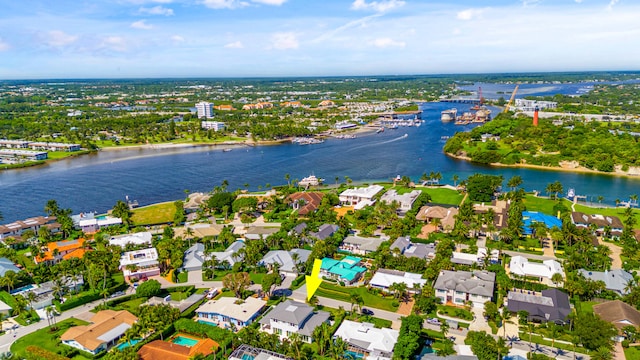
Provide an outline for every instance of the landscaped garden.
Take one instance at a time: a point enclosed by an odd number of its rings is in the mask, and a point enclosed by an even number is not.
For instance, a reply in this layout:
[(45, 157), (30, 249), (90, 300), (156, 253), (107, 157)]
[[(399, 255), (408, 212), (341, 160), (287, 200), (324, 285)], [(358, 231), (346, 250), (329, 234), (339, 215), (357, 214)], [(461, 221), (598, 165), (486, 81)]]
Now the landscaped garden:
[(133, 210), (132, 221), (134, 225), (139, 226), (153, 224), (169, 223), (173, 222), (176, 208), (173, 202), (167, 202), (139, 208)]
[(72, 318), (57, 323), (55, 331), (51, 331), (49, 326), (24, 336), (19, 339), (11, 346), (10, 351), (19, 358), (24, 358), (27, 354), (29, 346), (36, 346), (49, 352), (67, 357), (71, 354), (73, 360), (78, 360), (91, 359), (78, 353), (79, 350), (60, 344), (60, 336), (68, 329), (73, 326), (82, 325), (87, 325), (88, 323), (78, 319)]
[(337, 300), (348, 302), (351, 302), (351, 295), (356, 294), (360, 295), (364, 302), (363, 306), (376, 308), (389, 311), (396, 311), (399, 306), (399, 301), (392, 296), (383, 296), (370, 293), (366, 287), (343, 287), (338, 285), (334, 285), (323, 281), (316, 293), (317, 296), (331, 298)]

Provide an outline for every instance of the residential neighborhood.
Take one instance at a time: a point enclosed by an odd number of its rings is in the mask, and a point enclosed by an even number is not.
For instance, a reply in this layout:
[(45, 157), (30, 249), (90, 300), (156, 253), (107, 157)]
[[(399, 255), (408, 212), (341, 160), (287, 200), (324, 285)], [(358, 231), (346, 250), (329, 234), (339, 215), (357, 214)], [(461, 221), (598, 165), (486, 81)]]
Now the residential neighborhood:
[[(270, 195), (227, 192), (222, 186), (207, 194), (163, 205), (177, 214), (148, 226), (134, 226), (131, 219), (148, 210), (116, 205), (110, 218), (87, 213), (73, 217), (53, 203), (47, 205), (48, 215), (2, 226), (5, 248), (0, 250), (0, 312), (3, 317), (0, 351), (24, 354), (32, 351), (68, 357), (119, 359), (195, 358), (266, 359), (311, 359), (342, 358), (389, 360), (450, 358), (483, 359), (543, 356), (550, 358), (598, 358), (598, 353), (633, 353), (640, 319), (636, 268), (608, 249), (633, 246), (636, 236), (628, 221), (608, 216), (594, 226), (575, 222), (586, 217), (567, 209), (560, 217), (513, 210), (521, 206), (511, 191), (490, 203), (472, 202), (473, 194), (461, 187), (400, 185), (395, 182), (356, 187), (311, 185), (305, 191), (291, 185), (268, 191)], [(119, 219), (106, 226), (87, 226), (86, 220)], [(51, 345), (26, 344), (32, 336), (46, 336)], [(309, 276), (320, 279), (318, 290), (309, 290)], [(550, 204), (562, 204), (561, 200), (543, 199)], [(595, 214), (585, 218), (600, 221)], [(20, 330), (35, 328), (31, 334)]]

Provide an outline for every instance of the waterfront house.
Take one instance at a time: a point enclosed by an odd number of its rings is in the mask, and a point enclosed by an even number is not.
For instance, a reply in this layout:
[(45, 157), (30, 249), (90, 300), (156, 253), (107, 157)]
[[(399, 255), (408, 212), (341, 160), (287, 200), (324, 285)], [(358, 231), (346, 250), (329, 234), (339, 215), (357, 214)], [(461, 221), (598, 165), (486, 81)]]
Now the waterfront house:
[(495, 273), (486, 271), (475, 270), (471, 272), (467, 271), (456, 271), (442, 270), (439, 275), (434, 285), (435, 292), (435, 296), (440, 299), (444, 304), (449, 303), (460, 306), (465, 305), (465, 303), (470, 302), (477, 308), (482, 308), (486, 302), (491, 301), (493, 295), (495, 283)]
[(428, 223), (437, 223), (439, 230), (446, 232), (450, 232), (453, 228), (455, 224), (455, 218), (458, 213), (458, 208), (454, 207), (448, 207), (436, 205), (426, 205), (421, 207), (419, 211), (416, 215), (416, 219), (423, 222)]
[(196, 311), (197, 321), (207, 323), (234, 331), (237, 331), (246, 326), (254, 322), (256, 318), (260, 315), (266, 305), (266, 301), (253, 297), (249, 297), (244, 300), (233, 297), (222, 297), (217, 300), (210, 300), (199, 307)]
[(51, 242), (46, 245), (46, 249), (42, 255), (44, 256), (37, 255), (33, 258), (36, 264), (43, 263), (54, 264), (66, 259), (75, 258), (82, 259), (87, 250), (85, 243), (86, 241), (83, 237), (78, 239), (54, 242)]
[(350, 206), (354, 206), (354, 209), (358, 210), (375, 203), (374, 198), (377, 194), (384, 190), (384, 187), (377, 185), (371, 185), (367, 187), (348, 189), (342, 192), (339, 196), (339, 198), (341, 205)]
[[(480, 204), (474, 204), (474, 212), (477, 214), (482, 214), (486, 213), (491, 209), (494, 213), (493, 225), (497, 230), (501, 230), (507, 226), (508, 212), (510, 205), (509, 201), (501, 200), (494, 200), (489, 204), (482, 203)], [(482, 230), (484, 233), (488, 230), (484, 224)]]
[(271, 268), (274, 264), (278, 264), (280, 274), (287, 276), (297, 276), (299, 272), (298, 269), (298, 264), (306, 263), (311, 253), (311, 250), (301, 249), (293, 249), (289, 251), (281, 250), (273, 250), (264, 255), (259, 264)]
[(376, 328), (372, 323), (361, 323), (349, 320), (344, 320), (333, 336), (335, 338), (342, 338), (348, 345), (348, 351), (357, 354), (355, 358), (376, 360), (383, 359), (391, 359), (393, 356), (393, 350), (398, 339), (400, 331), (387, 328)]
[(97, 232), (101, 229), (106, 228), (112, 226), (118, 226), (122, 224), (122, 219), (120, 218), (109, 216), (102, 217), (97, 217), (88, 219), (84, 219), (80, 220), (78, 224), (81, 230), (85, 233), (93, 233)]
[(32, 149), (35, 150), (56, 151), (73, 152), (81, 150), (81, 146), (78, 144), (59, 143), (55, 142), (30, 142), (28, 146)]
[(561, 264), (554, 260), (544, 260), (542, 263), (538, 262), (532, 262), (528, 259), (522, 256), (515, 256), (511, 258), (509, 266), (510, 274), (524, 277), (533, 278), (548, 285), (552, 284), (551, 279), (554, 274), (558, 273), (564, 277), (564, 272)]
[(292, 333), (296, 333), (300, 335), (302, 341), (309, 343), (313, 343), (313, 332), (317, 326), (329, 321), (330, 313), (323, 311), (316, 311), (310, 306), (305, 303), (292, 300), (286, 300), (276, 306), (259, 321), (261, 331), (271, 334), (277, 334), (281, 340), (287, 339)]
[(17, 221), (8, 224), (0, 225), (0, 240), (4, 239), (10, 236), (13, 237), (20, 237), (26, 230), (33, 230), (36, 234), (41, 227), (48, 227), (52, 234), (60, 231), (60, 224), (56, 222), (57, 218), (54, 216), (49, 217), (39, 216)]
[(586, 279), (593, 281), (602, 281), (605, 285), (605, 289), (615, 292), (621, 296), (625, 295), (629, 293), (628, 284), (634, 280), (633, 275), (626, 271), (621, 269), (605, 270), (604, 272), (579, 269), (578, 273)]
[(574, 212), (571, 213), (571, 222), (577, 227), (589, 229), (594, 229), (594, 234), (600, 236), (606, 236), (606, 235), (617, 238), (621, 236), (624, 229), (624, 225), (618, 217), (614, 216), (595, 214), (587, 214), (580, 212)]
[(318, 192), (298, 192), (290, 195), (286, 198), (286, 202), (295, 210), (302, 216), (315, 212), (320, 205), (325, 194)]
[(510, 291), (507, 293), (507, 305), (508, 310), (514, 313), (521, 311), (527, 311), (529, 321), (544, 322), (552, 321), (558, 324), (565, 324), (568, 320), (568, 316), (572, 311), (570, 305), (568, 294), (556, 289), (546, 289), (539, 293), (532, 291), (519, 289)]
[(138, 246), (145, 245), (151, 245), (152, 239), (152, 234), (149, 232), (140, 232), (136, 233), (111, 236), (109, 240), (109, 245), (119, 246), (124, 249), (127, 244)]
[(186, 338), (195, 343), (189, 346), (176, 344), (173, 339), (166, 341), (158, 339), (144, 345), (138, 350), (139, 360), (187, 360), (192, 359), (199, 355), (206, 356), (211, 355), (220, 345), (216, 342), (208, 338), (200, 338), (179, 334), (178, 337), (182, 338)]
[(126, 252), (121, 256), (119, 268), (123, 271), (124, 276), (130, 280), (137, 279), (145, 279), (149, 277), (159, 275), (160, 271), (158, 259), (158, 251), (154, 248), (144, 249)]
[(134, 315), (125, 310), (120, 311), (108, 310), (101, 310), (91, 317), (91, 325), (82, 325), (69, 328), (60, 338), (63, 344), (76, 348), (94, 355), (107, 350), (118, 342), (119, 339), (123, 337), (125, 332), (138, 320)]
[(426, 279), (422, 279), (422, 274), (413, 273), (387, 269), (378, 269), (369, 282), (369, 286), (388, 292), (390, 291), (390, 287), (395, 283), (403, 283), (406, 285), (408, 292), (414, 293), (416, 288), (422, 288), (426, 283)]
[(323, 258), (321, 265), (320, 275), (332, 279), (342, 282), (346, 285), (351, 285), (357, 282), (363, 275), (366, 272), (367, 268), (360, 265), (361, 259), (357, 257), (347, 256), (339, 261), (331, 258)]
[(400, 214), (404, 214), (412, 209), (414, 203), (421, 194), (423, 192), (416, 190), (401, 195), (397, 193), (396, 189), (391, 189), (382, 195), (380, 199), (384, 203), (389, 205), (395, 202), (398, 206), (397, 210)]
[(416, 257), (422, 259), (433, 259), (435, 256), (436, 250), (435, 252), (436, 245), (435, 243), (425, 244), (419, 243), (415, 243), (411, 242), (410, 237), (406, 236), (407, 237), (399, 237), (394, 241), (390, 247), (393, 255), (396, 256), (397, 254), (402, 255), (406, 257)]
[(385, 240), (380, 238), (367, 237), (353, 236), (347, 236), (342, 242), (339, 247), (339, 250), (345, 251), (357, 255), (366, 255), (376, 251), (379, 247)]

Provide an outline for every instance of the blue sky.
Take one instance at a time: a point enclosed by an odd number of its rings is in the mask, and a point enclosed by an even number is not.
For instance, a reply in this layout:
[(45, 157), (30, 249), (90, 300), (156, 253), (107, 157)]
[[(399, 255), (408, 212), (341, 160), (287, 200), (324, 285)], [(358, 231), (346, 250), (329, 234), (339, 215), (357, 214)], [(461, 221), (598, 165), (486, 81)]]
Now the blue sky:
[(0, 79), (63, 78), (298, 76), (407, 74), (607, 70), (635, 70), (640, 63), (640, 25), (640, 1), (634, 0), (440, 0), (434, 1), (402, 0), (54, 0), (0, 0)]

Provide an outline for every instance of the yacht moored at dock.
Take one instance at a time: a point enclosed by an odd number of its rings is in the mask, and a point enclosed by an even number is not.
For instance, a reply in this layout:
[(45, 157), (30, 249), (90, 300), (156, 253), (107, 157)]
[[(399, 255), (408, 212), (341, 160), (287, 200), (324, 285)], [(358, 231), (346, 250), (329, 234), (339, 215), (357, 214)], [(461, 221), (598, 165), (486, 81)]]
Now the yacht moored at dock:
[(452, 108), (452, 109), (445, 110), (441, 112), (441, 121), (445, 122), (452, 121), (456, 120), (457, 114), (457, 110), (456, 108)]

